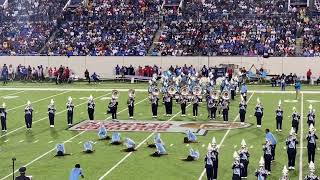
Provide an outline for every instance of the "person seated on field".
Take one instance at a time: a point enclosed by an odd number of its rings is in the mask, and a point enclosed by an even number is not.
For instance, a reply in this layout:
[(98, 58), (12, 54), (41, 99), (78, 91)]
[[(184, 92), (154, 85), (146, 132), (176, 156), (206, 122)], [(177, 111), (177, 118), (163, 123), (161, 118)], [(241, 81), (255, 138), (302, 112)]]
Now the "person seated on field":
[(149, 144), (147, 141), (147, 143), (148, 147), (153, 148), (157, 147), (156, 146), (156, 143), (160, 143), (164, 145), (164, 144), (160, 136), (160, 133), (156, 133), (154, 137), (154, 143)]
[(185, 138), (184, 136), (184, 143), (195, 143), (197, 140), (197, 138), (195, 134), (189, 129), (188, 131), (187, 129), (186, 136)]
[(57, 144), (56, 147), (56, 155), (54, 156), (64, 156), (69, 155), (71, 154), (67, 154), (65, 151), (65, 149), (64, 144)]
[(191, 148), (190, 148), (188, 157), (184, 160), (189, 161), (195, 161), (199, 159), (200, 155), (199, 151), (195, 150), (194, 150)]
[(93, 142), (92, 141), (88, 141), (84, 143), (84, 151), (82, 152), (89, 153), (93, 153), (94, 152), (93, 147)]
[(123, 151), (130, 152), (137, 150), (135, 149), (136, 145), (134, 141), (131, 139), (127, 137), (126, 139), (125, 137), (125, 144), (127, 147), (128, 148)]
[(100, 76), (95, 73), (97, 72), (94, 72), (91, 76), (92, 80), (95, 82), (100, 82)]
[(103, 127), (105, 126), (101, 124), (100, 129), (99, 127), (98, 135), (100, 140), (108, 140), (111, 138), (107, 135), (107, 131), (105, 127)]
[(155, 144), (157, 149), (152, 155), (154, 157), (159, 157), (163, 155), (167, 155), (169, 153), (167, 153), (165, 148), (163, 144), (161, 143), (157, 143)]
[(112, 133), (111, 144), (116, 145), (120, 145), (121, 144), (121, 140), (120, 133), (116, 132), (114, 132)]

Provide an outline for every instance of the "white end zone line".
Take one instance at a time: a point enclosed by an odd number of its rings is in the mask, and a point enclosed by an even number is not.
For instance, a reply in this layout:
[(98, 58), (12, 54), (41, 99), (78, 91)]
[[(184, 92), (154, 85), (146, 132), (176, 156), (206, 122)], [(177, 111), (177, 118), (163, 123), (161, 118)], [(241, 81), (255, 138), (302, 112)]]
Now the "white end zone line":
[[(116, 168), (131, 155), (134, 152), (130, 152), (127, 154), (111, 168), (104, 174), (98, 179), (101, 180), (102, 180)], [(137, 145), (136, 149), (137, 149), (141, 146), (151, 137), (156, 133), (154, 132), (153, 131), (150, 135)], [(168, 120), (163, 122), (158, 125), (159, 126), (166, 123), (170, 121), (175, 117), (181, 113), (181, 111), (180, 111), (174, 115), (169, 119)], [(187, 108), (192, 104), (190, 104), (185, 108)]]
[(304, 102), (304, 98), (303, 94), (305, 93), (301, 93), (301, 113), (300, 111), (301, 116), (300, 125), (301, 123), (300, 132), (300, 151), (299, 168), (299, 180), (303, 180), (303, 171), (302, 173), (303, 169), (303, 126), (304, 122), (303, 119), (304, 115), (303, 113), (304, 107), (303, 100)]
[[(231, 131), (231, 127), (229, 127), (227, 131), (224, 135), (218, 146), (220, 148), (222, 145), (224, 141), (230, 132)], [(198, 180), (202, 180), (203, 177), (206, 171), (206, 169), (204, 169), (198, 179)], [(254, 94), (254, 92), (253, 92), (248, 99), (247, 103), (250, 101)], [(239, 113), (235, 118), (232, 123), (234, 123), (239, 117)]]
[[(25, 128), (25, 126), (20, 126), (20, 127), (8, 132), (7, 133), (0, 136), (0, 138), (6, 136), (15, 132), (21, 129)], [(48, 119), (47, 115), (46, 117), (40, 119), (33, 122), (32, 123), (34, 124), (44, 120)], [(56, 115), (66, 112), (66, 108), (65, 110), (57, 112)], [(77, 107), (87, 103), (87, 101), (84, 102), (79, 104), (74, 107)], [(110, 93), (109, 93), (96, 97), (98, 98), (108, 95), (112, 94)]]
[[(39, 156), (23, 166), (25, 167), (29, 166), (40, 159), (49, 154), (57, 148), (52, 148), (52, 149)], [(71, 141), (81, 135), (85, 133), (86, 132), (88, 131), (86, 130), (79, 133), (78, 134), (63, 142), (64, 145), (67, 142)], [(4, 180), (12, 175), (12, 173), (9, 174), (2, 178), (0, 180)], [(136, 103), (135, 105), (139, 104), (143, 102), (149, 98), (146, 98)], [(117, 113), (118, 114), (122, 112), (127, 110), (129, 108), (126, 108), (122, 110)], [(111, 117), (110, 115), (109, 117), (104, 120), (107, 120), (111, 118)], [(19, 172), (18, 171), (18, 169), (13, 172), (15, 173)], [(100, 97), (105, 96), (107, 95), (103, 95)]]

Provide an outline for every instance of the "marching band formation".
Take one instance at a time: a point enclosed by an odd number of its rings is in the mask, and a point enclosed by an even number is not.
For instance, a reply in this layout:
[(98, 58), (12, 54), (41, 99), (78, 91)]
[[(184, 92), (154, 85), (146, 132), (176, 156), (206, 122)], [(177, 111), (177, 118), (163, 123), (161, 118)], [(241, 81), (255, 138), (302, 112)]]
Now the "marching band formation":
[[(222, 78), (215, 79), (211, 73), (208, 78), (202, 77), (195, 73), (186, 75), (182, 73), (177, 76), (170, 73), (170, 71), (165, 71), (160, 80), (161, 88), (158, 88), (157, 79), (159, 77), (155, 76), (149, 81), (148, 96), (150, 101), (152, 113), (152, 118), (156, 119), (158, 115), (159, 100), (161, 99), (164, 105), (166, 116), (170, 117), (173, 113), (173, 102), (179, 103), (182, 117), (187, 116), (186, 108), (192, 105), (192, 114), (195, 119), (198, 117), (200, 104), (206, 102), (209, 121), (217, 119), (217, 113), (221, 114), (225, 124), (229, 121), (229, 109), (231, 101), (235, 99), (237, 92), (242, 96), (239, 105), (239, 116), (241, 124), (245, 123), (247, 108), (247, 93), (248, 89), (245, 83), (240, 80), (237, 77), (231, 78), (227, 76)], [(269, 129), (266, 129), (266, 141), (263, 145), (263, 155), (259, 162), (259, 167), (254, 174), (258, 180), (265, 180), (271, 173), (272, 163), (275, 159), (275, 153), (277, 141)], [(292, 116), (291, 130), (285, 142), (288, 158), (288, 166), (283, 167), (283, 176), (279, 179), (284, 180), (288, 180), (288, 170), (294, 170), (297, 151), (297, 145), (299, 142), (296, 137), (301, 117), (294, 106)], [(307, 148), (310, 173), (305, 178), (305, 180), (317, 180), (320, 178), (314, 174), (315, 170), (314, 162), (315, 162), (316, 141), (318, 138), (315, 132), (315, 111), (310, 104), (307, 116), (307, 123), (309, 127), (309, 131), (306, 138), (308, 142)], [(235, 151), (233, 155), (234, 159), (232, 166), (233, 180), (238, 180), (247, 178), (248, 174), (248, 168), (250, 155), (248, 147), (244, 139), (241, 141), (241, 147), (239, 151)], [(219, 153), (219, 146), (214, 137), (208, 147), (208, 151), (204, 159), (207, 178), (209, 180), (216, 180), (218, 175)], [(119, 91), (113, 89), (111, 98), (107, 108), (107, 114), (110, 113), (113, 121), (117, 121), (117, 115)], [(153, 144), (148, 143), (148, 147), (155, 147), (156, 149), (152, 156), (159, 157), (163, 155), (167, 155), (166, 146), (160, 137), (160, 133), (156, 133)], [(118, 145), (122, 143), (120, 132), (113, 132), (111, 138), (107, 134), (107, 130), (102, 124), (98, 132), (99, 140), (111, 139), (111, 144)], [(257, 98), (257, 103), (254, 109), (255, 110), (256, 124), (257, 128), (261, 128), (264, 114), (264, 108), (259, 98)], [(32, 130), (33, 112), (34, 110), (29, 100), (24, 110), (25, 114), (25, 123), (27, 130)], [(135, 99), (135, 90), (129, 89), (127, 103), (129, 118), (133, 119), (134, 115)], [(68, 97), (66, 105), (68, 127), (73, 126), (74, 105), (72, 97)], [(276, 131), (282, 131), (283, 111), (280, 100), (275, 111)], [(51, 99), (48, 109), (49, 127), (54, 129), (56, 108), (54, 100)], [(88, 97), (87, 107), (88, 117), (90, 121), (95, 120), (94, 115), (96, 106), (93, 96)], [(6, 106), (4, 102), (0, 110), (1, 125), (3, 133), (7, 131), (6, 121), (7, 117)], [(136, 150), (136, 143), (127, 136), (124, 141), (127, 148), (125, 152), (131, 152)], [(193, 143), (197, 142), (197, 138), (193, 131), (188, 130), (184, 139), (184, 143)], [(198, 160), (200, 156), (199, 151), (190, 148), (188, 156), (185, 160), (190, 161)], [(89, 153), (93, 153), (93, 141), (84, 142), (84, 152)], [(63, 143), (56, 146), (57, 152), (57, 156), (67, 155)], [(160, 96), (161, 92), (162, 98)]]

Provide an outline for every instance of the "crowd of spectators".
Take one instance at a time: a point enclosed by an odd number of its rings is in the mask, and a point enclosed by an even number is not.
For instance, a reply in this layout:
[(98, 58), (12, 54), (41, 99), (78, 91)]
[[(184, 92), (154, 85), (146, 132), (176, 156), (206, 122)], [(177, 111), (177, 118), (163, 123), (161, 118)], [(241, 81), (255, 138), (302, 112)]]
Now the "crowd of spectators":
[[(228, 56), (232, 55), (251, 56), (320, 56), (320, 17), (309, 15), (307, 7), (287, 7), (287, 0), (160, 0), (88, 0), (86, 4), (80, 3), (74, 7), (64, 8), (68, 0), (57, 0), (53, 1), (45, 0), (11, 0), (6, 8), (0, 8), (0, 55), (30, 55), (40, 54), (44, 55), (89, 56), (145, 56), (150, 51), (154, 55), (192, 56), (196, 55), (211, 56)], [(155, 39), (156, 32), (161, 32), (160, 37)]]
[(115, 76), (116, 75), (132, 75), (139, 76), (152, 77), (153, 75), (154, 74), (161, 75), (162, 72), (161, 67), (156, 66), (158, 65), (152, 65), (154, 66), (147, 65), (143, 67), (142, 66), (134, 67), (132, 65), (128, 66), (121, 66), (121, 68), (118, 64), (114, 69)]

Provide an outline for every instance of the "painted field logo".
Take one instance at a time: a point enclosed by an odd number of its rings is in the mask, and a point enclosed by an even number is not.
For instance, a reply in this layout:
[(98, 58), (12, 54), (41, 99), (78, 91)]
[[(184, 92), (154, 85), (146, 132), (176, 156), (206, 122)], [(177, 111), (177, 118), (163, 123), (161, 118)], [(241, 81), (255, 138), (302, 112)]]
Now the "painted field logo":
[(122, 120), (117, 122), (109, 121), (96, 121), (90, 122), (88, 119), (70, 128), (69, 130), (82, 131), (86, 130), (89, 131), (97, 131), (102, 123), (108, 131), (123, 131), (154, 132), (154, 131), (161, 132), (171, 132), (184, 133), (189, 129), (194, 132), (196, 132), (200, 135), (206, 135), (207, 131), (216, 130), (246, 128), (252, 125), (248, 123), (242, 124), (238, 122), (222, 123), (224, 122), (201, 122), (179, 121), (164, 122), (158, 121), (136, 121)]

